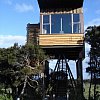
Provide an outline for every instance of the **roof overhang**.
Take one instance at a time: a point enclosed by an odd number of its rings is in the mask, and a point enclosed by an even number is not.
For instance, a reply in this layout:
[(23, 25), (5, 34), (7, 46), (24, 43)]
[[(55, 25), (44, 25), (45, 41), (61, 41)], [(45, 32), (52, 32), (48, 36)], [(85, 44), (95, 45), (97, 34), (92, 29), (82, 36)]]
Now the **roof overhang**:
[(64, 8), (68, 8), (66, 9), (70, 8), (74, 9), (79, 8), (83, 6), (83, 1), (85, 0), (38, 0), (39, 5), (40, 9), (55, 9)]

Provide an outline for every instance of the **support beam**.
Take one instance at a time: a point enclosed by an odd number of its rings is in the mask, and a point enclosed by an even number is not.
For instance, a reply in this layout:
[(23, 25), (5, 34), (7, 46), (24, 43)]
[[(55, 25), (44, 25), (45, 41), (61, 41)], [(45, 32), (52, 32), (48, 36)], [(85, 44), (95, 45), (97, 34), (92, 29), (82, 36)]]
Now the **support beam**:
[(49, 83), (49, 63), (46, 59), (45, 64), (45, 68), (44, 73), (46, 77), (45, 78), (46, 82), (45, 80), (45, 88), (47, 88)]
[(83, 100), (84, 96), (83, 95), (83, 78), (82, 65), (82, 58), (79, 58), (77, 62), (76, 62), (77, 76), (77, 94), (79, 98), (77, 99), (79, 100)]

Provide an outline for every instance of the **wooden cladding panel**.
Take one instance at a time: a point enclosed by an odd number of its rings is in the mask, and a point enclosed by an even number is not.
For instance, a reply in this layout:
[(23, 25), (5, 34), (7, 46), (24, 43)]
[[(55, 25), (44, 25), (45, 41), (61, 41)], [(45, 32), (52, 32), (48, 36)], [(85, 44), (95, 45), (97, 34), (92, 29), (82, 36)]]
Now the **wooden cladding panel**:
[(41, 34), (43, 35), (39, 35), (39, 45), (43, 46), (47, 46), (58, 45), (83, 45), (83, 42), (84, 38), (83, 34), (51, 34), (47, 35), (45, 34)]

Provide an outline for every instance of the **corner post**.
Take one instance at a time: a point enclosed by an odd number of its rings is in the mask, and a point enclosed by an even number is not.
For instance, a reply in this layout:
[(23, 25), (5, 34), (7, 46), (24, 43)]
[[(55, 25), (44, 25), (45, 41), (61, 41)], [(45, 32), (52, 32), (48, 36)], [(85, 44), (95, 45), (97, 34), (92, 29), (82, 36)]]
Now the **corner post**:
[(82, 65), (82, 58), (79, 58), (77, 62), (76, 62), (77, 76), (77, 90), (78, 100), (83, 100), (84, 96), (83, 95), (83, 78)]

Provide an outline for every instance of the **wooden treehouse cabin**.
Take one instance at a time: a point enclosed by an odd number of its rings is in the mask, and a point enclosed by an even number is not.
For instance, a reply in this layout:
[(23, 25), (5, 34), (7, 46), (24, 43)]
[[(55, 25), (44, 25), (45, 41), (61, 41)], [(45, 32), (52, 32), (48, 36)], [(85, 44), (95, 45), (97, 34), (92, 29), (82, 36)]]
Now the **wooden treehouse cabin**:
[(82, 52), (84, 45), (84, 36), (83, 17), (83, 9), (82, 11), (83, 0), (38, 0), (39, 5), (40, 9), (40, 29), (39, 40), (39, 44), (46, 52), (48, 54), (52, 56), (55, 56), (55, 58), (58, 58), (59, 54), (64, 55), (66, 58), (75, 60), (76, 59), (79, 57), (79, 53)]
[(27, 35), (27, 41), (33, 43), (35, 43), (33, 37), (37, 35), (35, 34), (38, 34), (37, 40), (40, 46), (45, 50), (46, 54), (53, 56), (55, 56), (55, 58), (58, 58), (59, 54), (61, 54), (65, 56), (67, 58), (71, 60), (74, 60), (78, 58), (80, 53), (81, 52), (82, 52), (84, 45), (84, 34), (83, 15), (82, 4), (83, 6), (83, 0), (38, 0), (39, 5), (40, 9), (40, 24), (28, 24), (27, 27), (28, 32)]
[[(41, 47), (46, 53), (46, 54), (55, 59), (58, 59), (58, 67), (59, 67), (60, 61), (61, 59), (62, 63), (62, 72), (64, 68), (63, 69), (64, 64), (63, 59), (74, 60), (76, 61), (77, 77), (77, 88), (81, 88), (78, 90), (77, 89), (77, 94), (79, 93), (80, 95), (78, 99), (74, 99), (77, 100), (83, 100), (83, 84), (82, 65), (82, 60), (84, 57), (84, 27), (83, 12), (83, 8), (82, 10), (84, 0), (37, 0), (39, 5), (40, 11), (40, 23), (38, 24), (27, 24), (27, 43), (31, 43), (41, 46)], [(66, 61), (66, 72), (63, 73), (71, 72)], [(58, 69), (54, 71), (56, 73), (61, 71), (60, 68), (57, 68), (57, 65), (55, 69)], [(45, 67), (48, 69), (50, 68)], [(63, 83), (65, 81), (64, 79)], [(46, 65), (48, 65), (47, 63)], [(53, 100), (52, 98), (51, 100)], [(48, 75), (47, 76), (48, 78)]]

